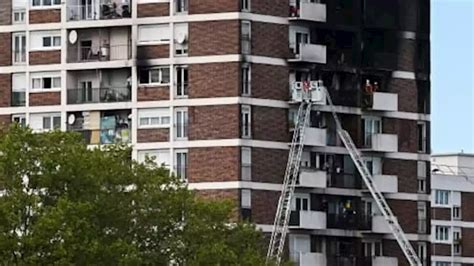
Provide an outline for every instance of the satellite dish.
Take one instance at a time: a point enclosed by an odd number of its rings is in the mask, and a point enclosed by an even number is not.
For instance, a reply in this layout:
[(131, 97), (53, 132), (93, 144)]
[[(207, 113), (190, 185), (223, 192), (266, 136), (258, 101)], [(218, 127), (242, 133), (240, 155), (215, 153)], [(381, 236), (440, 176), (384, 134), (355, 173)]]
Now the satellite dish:
[(177, 43), (181, 44), (185, 43), (186, 39), (186, 37), (187, 37), (185, 33), (181, 32), (182, 33), (178, 33), (176, 39)]
[(69, 34), (69, 41), (71, 44), (75, 44), (77, 42), (77, 38), (78, 38), (77, 32), (76, 30), (72, 30)]
[(76, 119), (75, 115), (74, 114), (70, 114), (68, 117), (68, 123), (69, 125), (73, 125)]

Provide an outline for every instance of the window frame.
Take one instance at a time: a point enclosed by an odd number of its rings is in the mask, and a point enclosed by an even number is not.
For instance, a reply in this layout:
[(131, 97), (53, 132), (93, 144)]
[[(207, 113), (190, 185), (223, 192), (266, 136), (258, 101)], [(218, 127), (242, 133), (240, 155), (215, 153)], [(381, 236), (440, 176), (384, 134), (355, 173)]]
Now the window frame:
[(447, 190), (442, 190), (436, 189), (438, 190), (434, 190), (435, 196), (434, 206), (449, 206), (450, 202), (450, 194), (451, 192)]
[[(61, 0), (49, 0), (50, 2), (50, 4), (45, 4), (45, 1), (47, 0), (32, 0), (30, 3), (30, 8), (33, 9), (56, 9), (61, 7)], [(35, 4), (35, 2), (39, 2), (39, 4)]]
[(462, 211), (461, 206), (453, 206), (452, 209), (452, 216), (453, 220), (461, 220), (462, 218)]
[(188, 182), (189, 177), (188, 174), (187, 167), (189, 163), (189, 155), (187, 150), (176, 150), (174, 154), (175, 163), (174, 168), (175, 174), (178, 175), (178, 162), (178, 158), (183, 155), (184, 161), (181, 161), (181, 165), (179, 165), (181, 167), (185, 166), (184, 167), (184, 175), (182, 174), (179, 176), (182, 181), (184, 182)]
[[(248, 55), (250, 55), (252, 50), (251, 48), (252, 44), (252, 36), (251, 38), (252, 32), (252, 28), (251, 21), (247, 20), (243, 20), (241, 21), (240, 32), (240, 42), (241, 48), (240, 50), (241, 54)], [(244, 36), (247, 36), (244, 33), (244, 28), (245, 30), (247, 26), (248, 28), (248, 37), (244, 38)], [(244, 50), (247, 49), (248, 47), (248, 50)]]
[[(61, 91), (61, 85), (62, 81), (60, 73), (59, 75), (54, 75), (36, 76), (30, 77), (31, 82), (30, 89), (30, 93), (41, 92)], [(51, 88), (45, 88), (45, 80), (48, 80), (46, 79), (50, 79)], [(40, 82), (40, 87), (36, 88), (35, 89), (34, 83), (35, 85), (35, 80)], [(55, 87), (55, 83), (58, 82), (59, 80), (59, 87)]]
[[(427, 151), (428, 145), (427, 140), (427, 125), (425, 122), (419, 121), (417, 123), (417, 152), (420, 153), (426, 153)], [(422, 131), (420, 132), (419, 133), (420, 128), (420, 126)], [(421, 141), (419, 138), (421, 133)]]
[(251, 147), (241, 147), (241, 180), (244, 181), (251, 181), (252, 179), (252, 151)]
[[(175, 130), (175, 139), (180, 140), (184, 140), (188, 139), (189, 131), (188, 133), (189, 123), (189, 118), (188, 109), (186, 108), (176, 108), (174, 112), (175, 122), (174, 120)], [(178, 113), (182, 113), (180, 121), (179, 121), (178, 117)], [(181, 121), (182, 125), (182, 128), (178, 128)]]
[[(41, 132), (47, 132), (61, 129), (61, 116), (55, 115), (46, 115), (42, 116), (42, 127)], [(45, 119), (49, 119), (49, 125), (46, 129), (44, 126), (45, 124)], [(57, 122), (59, 123), (56, 123)]]
[[(156, 114), (154, 115), (140, 115), (140, 109), (138, 112), (138, 128), (141, 129), (162, 128), (169, 128), (171, 124), (171, 116), (169, 113), (169, 109), (167, 108), (153, 108), (156, 109), (167, 109), (169, 114), (165, 115), (159, 115), (159, 114), (161, 110), (156, 110)], [(153, 119), (157, 119), (159, 121), (158, 124), (151, 123)], [(146, 124), (142, 124), (142, 120), (145, 120), (149, 122)], [(167, 123), (164, 123), (163, 120), (168, 121)], [(147, 109), (143, 109), (144, 111)]]
[(450, 238), (449, 236), (450, 232), (450, 226), (444, 226), (436, 225), (435, 228), (435, 240), (438, 242), (449, 242)]
[(250, 12), (251, 10), (251, 0), (241, 0), (240, 3), (240, 10), (243, 12)]
[[(12, 24), (25, 24), (26, 22), (26, 10), (24, 9), (13, 9), (12, 12)], [(23, 18), (19, 20), (16, 20), (16, 17), (17, 13), (19, 18)]]
[(249, 64), (242, 64), (241, 69), (241, 95), (244, 96), (251, 96), (251, 65)]
[(251, 209), (252, 205), (252, 194), (250, 189), (241, 189), (241, 208), (246, 209)]
[[(178, 98), (184, 98), (188, 97), (189, 93), (189, 70), (187, 65), (180, 65), (175, 67), (175, 96)], [(181, 80), (177, 79), (181, 78)]]
[[(189, 1), (187, 0), (176, 0), (175, 9), (175, 13), (178, 14), (184, 14), (188, 13), (189, 9)], [(181, 7), (183, 8), (180, 8)]]
[[(48, 35), (46, 36), (42, 36), (41, 39), (42, 40), (41, 47), (34, 49), (31, 50), (35, 51), (54, 50), (60, 50), (61, 48), (61, 36), (59, 35)], [(50, 44), (49, 46), (45, 46), (45, 40), (48, 40)], [(56, 44), (56, 42), (57, 41), (60, 43)]]
[[(252, 136), (252, 117), (251, 106), (249, 105), (242, 105), (241, 108), (241, 137), (246, 139), (250, 139)], [(248, 116), (248, 119), (246, 119), (246, 116)], [(247, 122), (244, 121), (247, 120)]]
[[(160, 67), (155, 67), (149, 68), (139, 69), (138, 78), (139, 76), (138, 80), (139, 86), (169, 86), (170, 84), (170, 79), (171, 75), (169, 66), (158, 66)], [(147, 83), (143, 83), (141, 79), (141, 75), (142, 71), (147, 72), (148, 77), (148, 81)], [(158, 71), (159, 82), (153, 82), (152, 79), (152, 71)], [(168, 78), (167, 82), (164, 82), (163, 80), (164, 74), (163, 76), (163, 71), (165, 70), (168, 69)]]

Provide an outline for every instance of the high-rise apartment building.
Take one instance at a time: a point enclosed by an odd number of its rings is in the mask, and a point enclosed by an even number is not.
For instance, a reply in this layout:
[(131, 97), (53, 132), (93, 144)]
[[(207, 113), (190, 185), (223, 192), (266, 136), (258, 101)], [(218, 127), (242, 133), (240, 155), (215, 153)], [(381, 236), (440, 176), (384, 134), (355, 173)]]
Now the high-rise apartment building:
[[(296, 106), (292, 101), (297, 97), (303, 81), (313, 81), (328, 88), (342, 123), (362, 151), (379, 189), (383, 192), (408, 237), (427, 266), (430, 258), (430, 170), (429, 162), (430, 140), (430, 57), (430, 0), (135, 0), (0, 0), (0, 118), (6, 125), (12, 121), (27, 124), (37, 132), (56, 129), (81, 132), (88, 144), (130, 143), (133, 147), (133, 157), (142, 161), (147, 154), (171, 169), (206, 196), (231, 199), (236, 203), (236, 217), (253, 221), (265, 232), (271, 231), (285, 169)], [(407, 265), (406, 260), (363, 184), (346, 150), (339, 140), (327, 104), (313, 106), (298, 186), (294, 196), (287, 255), (299, 265)]]
[(474, 265), (474, 210), (470, 204), (474, 201), (474, 154), (457, 153), (459, 154), (438, 154), (432, 156), (432, 196), (431, 200), (432, 212), (432, 227), (431, 231), (432, 235), (432, 252), (431, 257), (434, 266), (470, 266)]

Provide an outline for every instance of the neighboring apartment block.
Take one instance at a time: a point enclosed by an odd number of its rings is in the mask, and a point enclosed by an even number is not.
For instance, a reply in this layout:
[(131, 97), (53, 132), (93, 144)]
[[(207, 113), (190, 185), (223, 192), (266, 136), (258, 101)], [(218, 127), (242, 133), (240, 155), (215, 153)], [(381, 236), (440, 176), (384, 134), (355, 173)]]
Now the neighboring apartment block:
[[(37, 133), (55, 129), (80, 132), (88, 144), (128, 143), (133, 146), (133, 158), (142, 160), (149, 155), (184, 179), (204, 196), (231, 199), (236, 203), (236, 218), (253, 220), (265, 233), (271, 231), (287, 158), (297, 105), (293, 103), (301, 89), (300, 82), (313, 81), (327, 87), (343, 125), (365, 157), (379, 189), (383, 191), (406, 234), (426, 265), (430, 264), (430, 166), (429, 162), (430, 144), (430, 0), (381, 1), (377, 0), (201, 0), (1, 0), (0, 7), (0, 118), (6, 126), (12, 121), (30, 125)], [(346, 150), (337, 136), (329, 107), (322, 104), (314, 106), (303, 158), (303, 166), (293, 204), (287, 255), (299, 265), (385, 265), (407, 265), (406, 260), (363, 184)]]
[(474, 265), (474, 210), (471, 205), (474, 201), (474, 154), (469, 154), (460, 153), (456, 154), (441, 154), (432, 156), (432, 200), (431, 204), (432, 208), (432, 255), (432, 261), (434, 266), (470, 266)]

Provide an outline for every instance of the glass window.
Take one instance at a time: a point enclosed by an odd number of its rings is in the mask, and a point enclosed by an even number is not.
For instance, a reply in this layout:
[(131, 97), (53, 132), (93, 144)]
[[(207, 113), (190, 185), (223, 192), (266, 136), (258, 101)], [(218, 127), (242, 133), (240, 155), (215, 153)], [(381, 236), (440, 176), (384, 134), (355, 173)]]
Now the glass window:
[(154, 69), (150, 70), (150, 75), (149, 73), (150, 78), (150, 82), (148, 83), (160, 83), (160, 70), (158, 69)]
[(57, 36), (54, 36), (53, 39), (53, 46), (58, 47), (62, 46), (61, 45), (61, 37)]
[(244, 11), (250, 11), (250, 0), (241, 0), (241, 10)]
[(55, 116), (54, 118), (53, 116), (53, 128), (56, 129), (60, 129), (61, 125), (61, 118), (59, 116)]
[(44, 77), (46, 78), (43, 78), (43, 87), (44, 89), (48, 89), (52, 88), (52, 78), (48, 77)]
[(449, 227), (447, 226), (436, 226), (436, 231), (435, 229), (436, 235), (435, 233), (436, 240), (443, 241), (448, 241), (449, 239)]
[(449, 191), (443, 190), (436, 190), (435, 193), (435, 204), (442, 205), (449, 205)]
[(44, 6), (48, 6), (52, 5), (52, 1), (50, 0), (43, 0), (43, 4)]
[(242, 189), (241, 192), (241, 207), (243, 208), (250, 209), (251, 207), (251, 190), (249, 189)]
[(35, 89), (41, 89), (42, 87), (41, 82), (41, 78), (33, 78), (32, 81), (32, 88)]
[(40, 6), (41, 4), (41, 0), (33, 0), (33, 6)]
[(43, 129), (47, 130), (50, 129), (51, 129), (51, 117), (43, 117)]
[(241, 86), (242, 86), (241, 90), (241, 94), (245, 96), (249, 96), (250, 95), (250, 91), (251, 81), (250, 82), (251, 77), (250, 70), (250, 66), (248, 65), (243, 65), (241, 71), (241, 82), (242, 82)]
[(461, 208), (458, 206), (454, 206), (452, 210), (452, 213), (453, 219), (457, 219), (457, 220), (461, 219)]
[(54, 77), (53, 79), (52, 77), (53, 88), (61, 88), (61, 78), (59, 77)]
[(242, 106), (241, 115), (241, 136), (246, 138), (250, 138), (251, 136), (251, 110), (250, 106)]
[(250, 21), (242, 21), (241, 28), (241, 50), (242, 54), (250, 54), (251, 46), (251, 26)]
[(43, 37), (43, 47), (51, 47), (52, 45), (51, 41), (51, 37), (47, 36), (49, 37)]

